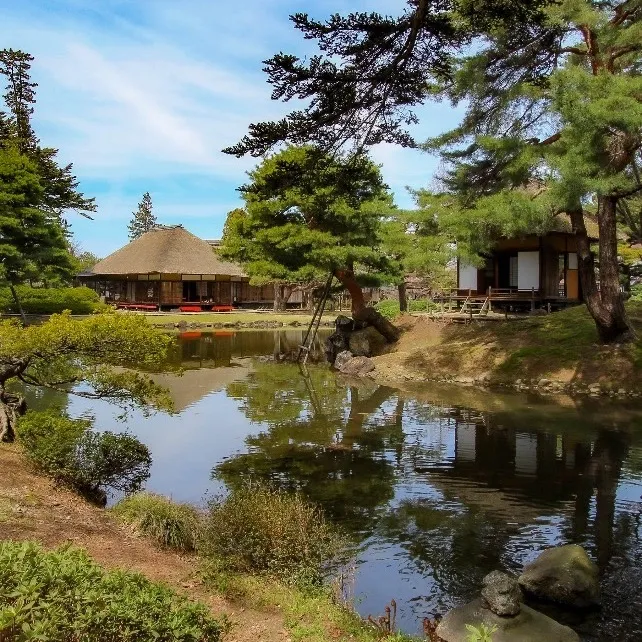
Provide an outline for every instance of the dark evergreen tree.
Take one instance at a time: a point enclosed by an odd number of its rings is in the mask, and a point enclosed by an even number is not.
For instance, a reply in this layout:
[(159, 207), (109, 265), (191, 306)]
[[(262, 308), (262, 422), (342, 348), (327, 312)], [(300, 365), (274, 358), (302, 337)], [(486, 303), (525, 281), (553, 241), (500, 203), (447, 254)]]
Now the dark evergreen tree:
[(148, 191), (146, 192), (138, 206), (137, 210), (132, 213), (132, 218), (128, 226), (129, 236), (130, 240), (134, 240), (150, 230), (157, 225), (157, 221), (153, 211), (152, 199)]
[[(406, 126), (416, 121), (411, 107), (436, 97), (466, 104), (466, 114), (460, 126), (429, 145), (444, 154), (449, 167), (444, 181), (453, 209), (474, 226), (480, 215), (490, 217), (494, 207), (502, 221), (516, 219), (508, 227), (524, 229), (529, 222), (541, 227), (561, 211), (570, 214), (578, 245), (581, 290), (603, 342), (624, 341), (633, 337), (619, 288), (616, 229), (616, 214), (620, 202), (642, 190), (639, 171), (642, 143), (641, 75), (642, 61), (642, 5), (639, 0), (565, 0), (525, 2), (493, 0), (481, 4), (472, 0), (410, 0), (408, 10), (398, 19), (373, 13), (334, 17), (323, 23), (298, 14), (291, 19), (307, 38), (317, 40), (322, 54), (306, 62), (281, 53), (265, 63), (275, 99), (309, 99), (308, 106), (278, 122), (250, 125), (250, 134), (226, 153), (259, 155), (281, 141), (313, 141), (328, 149), (353, 141), (362, 146), (386, 141), (414, 145)], [(584, 220), (584, 208), (593, 201), (600, 229), (599, 288)]]
[(252, 183), (240, 187), (245, 203), (245, 210), (234, 210), (228, 218), (220, 252), (226, 257), (240, 262), (251, 278), (284, 283), (310, 283), (333, 274), (351, 294), (353, 318), (370, 321), (390, 341), (396, 338), (396, 329), (371, 307), (367, 308), (362, 287), (365, 279), (393, 278), (395, 267), (381, 249), (380, 231), (383, 219), (393, 208), (392, 199), (377, 167), (369, 158), (362, 154), (346, 157), (332, 156), (309, 147), (289, 147), (267, 158), (249, 174)]
[(89, 213), (95, 211), (96, 205), (93, 198), (87, 198), (78, 190), (79, 182), (72, 173), (73, 165), (59, 166), (57, 158), (58, 150), (50, 147), (42, 147), (33, 129), (31, 120), (34, 110), (37, 84), (31, 81), (30, 70), (33, 57), (27, 53), (17, 50), (5, 49), (0, 51), (0, 73), (6, 77), (7, 83), (4, 98), (8, 112), (0, 112), (0, 145), (13, 144), (35, 164), (42, 190), (42, 196), (39, 207), (49, 215), (56, 218), (67, 232), (68, 225), (64, 215), (67, 210), (73, 210), (90, 219)]
[(73, 266), (65, 237), (61, 227), (56, 221), (52, 221), (41, 207), (43, 191), (35, 164), (17, 149), (12, 147), (0, 148), (0, 282), (5, 282), (10, 288), (17, 305), (21, 309), (14, 286), (30, 279), (40, 279), (44, 273), (67, 280), (71, 277)]

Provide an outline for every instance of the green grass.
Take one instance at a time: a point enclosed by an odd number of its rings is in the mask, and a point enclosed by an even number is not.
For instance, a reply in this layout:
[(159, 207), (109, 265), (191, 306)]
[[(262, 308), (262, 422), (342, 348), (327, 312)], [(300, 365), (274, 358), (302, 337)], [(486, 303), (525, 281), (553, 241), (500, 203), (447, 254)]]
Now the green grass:
[[(622, 386), (627, 389), (634, 388), (642, 377), (642, 340), (620, 346), (605, 346), (600, 344), (595, 325), (585, 306), (576, 306), (567, 310), (523, 320), (479, 323), (463, 326), (453, 324), (442, 329), (438, 342), (422, 347), (419, 343), (408, 361), (408, 365), (422, 370), (459, 376), (472, 376), (481, 372), (489, 373), (493, 382), (514, 382), (518, 378), (553, 378), (563, 370), (574, 380), (585, 383), (597, 381), (611, 382), (613, 387)], [(642, 338), (642, 303), (630, 302), (627, 307), (632, 323)]]
[(229, 599), (246, 607), (261, 610), (271, 610), (276, 609), (283, 614), (285, 625), (293, 642), (328, 642), (338, 640), (350, 640), (354, 642), (375, 642), (384, 638), (390, 642), (410, 642), (416, 639), (399, 633), (385, 636), (371, 625), (362, 619), (352, 608), (341, 601), (334, 593), (330, 586), (302, 589), (268, 577), (232, 572), (223, 564), (209, 560), (203, 564), (201, 573), (204, 583)]
[[(211, 312), (193, 313), (145, 313), (145, 317), (150, 324), (162, 326), (166, 324), (175, 324), (183, 322), (189, 324), (193, 323), (204, 324), (223, 324), (227, 323), (248, 325), (254, 323), (280, 323), (288, 325), (296, 322), (304, 326), (310, 323), (312, 316), (308, 312), (298, 313), (251, 312), (215, 313)], [(333, 322), (339, 312), (325, 312), (322, 320)]]
[(195, 551), (201, 528), (201, 514), (191, 505), (174, 503), (169, 499), (162, 496), (150, 493), (142, 492), (125, 498), (116, 504), (110, 511), (121, 521), (131, 525), (140, 533), (151, 538), (162, 546), (185, 552)]

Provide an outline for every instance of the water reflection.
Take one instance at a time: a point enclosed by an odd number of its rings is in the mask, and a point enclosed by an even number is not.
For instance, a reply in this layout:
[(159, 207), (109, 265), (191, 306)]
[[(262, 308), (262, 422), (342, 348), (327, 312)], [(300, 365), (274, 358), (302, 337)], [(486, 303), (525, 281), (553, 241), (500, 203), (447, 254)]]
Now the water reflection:
[[(273, 362), (296, 349), (302, 338), (301, 330), (279, 332), (246, 332), (181, 337), (168, 368), (180, 366), (188, 370), (182, 378), (170, 373), (160, 374), (177, 402), (177, 415), (131, 415), (127, 426), (149, 446), (155, 459), (148, 488), (184, 501), (201, 501), (205, 492), (239, 484), (249, 477), (263, 478), (282, 488), (301, 491), (324, 507), (330, 517), (350, 533), (358, 547), (357, 607), (363, 614), (378, 613), (393, 596), (400, 606), (398, 622), (407, 632), (417, 633), (421, 619), (461, 603), (478, 592), (482, 576), (494, 568), (518, 570), (550, 544), (577, 542), (587, 547), (600, 566), (605, 608), (587, 620), (571, 622), (587, 639), (633, 641), (642, 637), (642, 503), (642, 409), (591, 403), (561, 405), (517, 395), (501, 395), (427, 385), (407, 393), (373, 383), (341, 379), (321, 365), (302, 372), (295, 364)], [(69, 398), (70, 414), (93, 413), (98, 429), (113, 429), (116, 411), (108, 403)]]

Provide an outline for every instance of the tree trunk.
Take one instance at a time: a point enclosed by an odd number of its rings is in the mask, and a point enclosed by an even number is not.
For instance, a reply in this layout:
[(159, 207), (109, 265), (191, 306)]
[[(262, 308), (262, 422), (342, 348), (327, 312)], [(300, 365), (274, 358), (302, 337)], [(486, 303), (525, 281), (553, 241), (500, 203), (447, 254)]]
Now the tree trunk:
[(619, 285), (616, 227), (616, 209), (617, 199), (613, 197), (598, 197), (598, 212), (600, 260), (600, 288), (598, 288), (595, 276), (595, 267), (581, 207), (570, 213), (572, 223), (577, 235), (579, 279), (584, 300), (591, 315), (595, 322), (600, 340), (604, 343), (628, 342), (635, 338), (635, 334), (630, 324), (624, 305), (624, 301)]
[(26, 412), (26, 402), (24, 398), (19, 395), (7, 392), (4, 387), (0, 387), (0, 442), (13, 442), (15, 439), (15, 429), (18, 417), (22, 415)]
[(408, 312), (408, 305), (406, 291), (406, 286), (405, 281), (398, 284), (398, 294), (399, 300), (400, 312)]
[(12, 296), (20, 314), (23, 324), (27, 325), (26, 324), (26, 316), (17, 293), (15, 289), (14, 284), (10, 282), (9, 285)]
[(388, 342), (394, 342), (398, 340), (399, 336), (399, 330), (376, 310), (372, 307), (366, 306), (362, 288), (357, 281), (353, 271), (349, 269), (335, 270), (335, 276), (350, 293), (352, 302), (352, 315), (355, 320), (367, 322), (380, 332), (384, 336)]
[(279, 283), (274, 283), (274, 291), (273, 312), (279, 312), (281, 308), (281, 287)]

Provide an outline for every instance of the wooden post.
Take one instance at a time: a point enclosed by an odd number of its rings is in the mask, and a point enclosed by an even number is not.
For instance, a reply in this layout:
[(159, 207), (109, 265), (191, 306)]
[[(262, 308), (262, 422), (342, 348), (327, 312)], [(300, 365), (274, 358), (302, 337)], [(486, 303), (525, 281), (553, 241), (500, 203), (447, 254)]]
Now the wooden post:
[(488, 288), (488, 312), (492, 312), (492, 299), (491, 301), (492, 288), (490, 285)]
[(532, 287), (531, 307), (531, 313), (534, 312), (535, 308), (535, 302), (534, 287)]

